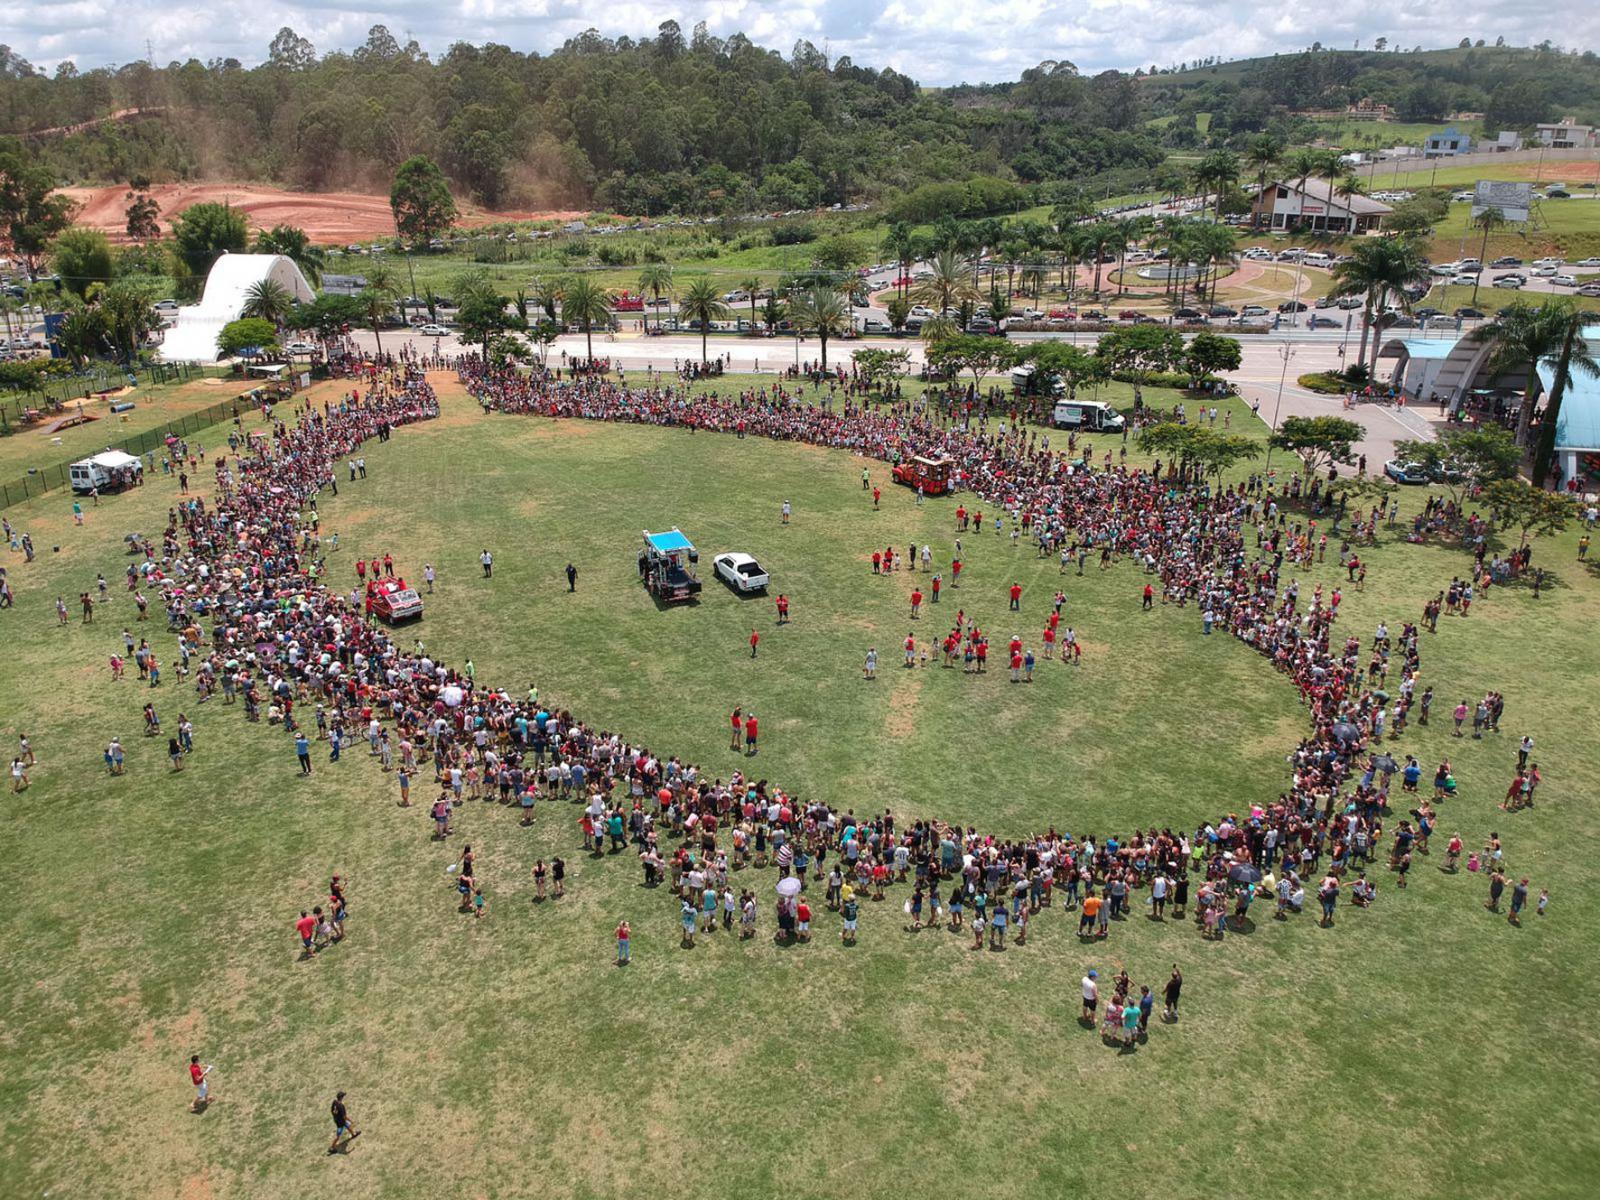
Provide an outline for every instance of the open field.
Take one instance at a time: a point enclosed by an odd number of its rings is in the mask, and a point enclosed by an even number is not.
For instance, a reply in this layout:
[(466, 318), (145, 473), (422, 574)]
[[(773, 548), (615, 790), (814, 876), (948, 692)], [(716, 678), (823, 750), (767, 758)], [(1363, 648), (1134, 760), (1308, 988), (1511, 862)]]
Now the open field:
[[(1207, 943), (1187, 924), (1134, 917), (1088, 948), (1054, 909), (1036, 919), (1026, 947), (976, 955), (947, 932), (906, 933), (896, 900), (864, 908), (860, 947), (844, 950), (825, 911), (810, 946), (770, 942), (771, 870), (745, 873), (763, 900), (762, 935), (748, 943), (717, 934), (682, 952), (671, 898), (640, 888), (637, 867), (580, 853), (573, 808), (547, 803), (531, 829), (494, 803), (470, 802), (457, 815), (487, 883), (487, 918), (458, 917), (445, 872), (460, 846), (429, 841), (426, 807), (407, 809), (360, 747), (302, 783), (283, 733), (180, 690), (111, 682), (103, 666), (132, 610), (117, 594), (93, 625), (56, 628), (50, 601), (121, 573), (124, 529), (158, 530), (177, 490), (162, 479), (103, 507), (81, 531), (53, 504), (20, 510), (45, 554), (33, 565), (7, 559), (19, 605), (1, 613), (0, 707), (40, 755), (30, 790), (11, 800), (11, 863), (24, 886), (4, 914), (2, 1194), (141, 1198), (455, 1195), (833, 1197), (868, 1178), (921, 1192), (975, 1171), (1010, 1196), (1098, 1193), (1137, 1177), (1162, 1196), (1244, 1195), (1265, 1177), (1300, 1196), (1346, 1196), (1351, 1162), (1397, 1196), (1584, 1196), (1600, 1123), (1583, 1103), (1498, 1141), (1492, 1181), (1481, 1164), (1484, 1133), (1586, 1091), (1600, 1044), (1585, 1001), (1600, 936), (1581, 850), (1600, 830), (1586, 787), (1600, 766), (1587, 696), (1600, 680), (1589, 643), (1600, 612), (1600, 578), (1573, 564), (1575, 531), (1537, 549), (1553, 576), (1544, 596), (1499, 588), (1423, 643), (1423, 678), (1440, 692), (1435, 722), (1392, 744), (1430, 766), (1447, 753), (1463, 786), (1442, 817), (1474, 846), (1499, 829), (1513, 870), (1552, 890), (1552, 912), (1517, 929), (1483, 910), (1481, 876), (1443, 876), (1424, 858), (1403, 895), (1381, 871), (1379, 903), (1320, 930), (1310, 915)], [(431, 560), (441, 582), (416, 633), (449, 662), (472, 656), (479, 680), (526, 688), (719, 776), (746, 762), (726, 752), (726, 710), (754, 705), (767, 727), (758, 772), (806, 796), (909, 816), (933, 812), (1008, 833), (1046, 825), (1102, 834), (1152, 820), (1178, 827), (1276, 795), (1305, 720), (1289, 683), (1231, 637), (1202, 638), (1192, 610), (1138, 611), (1143, 577), (1128, 563), (1076, 578), (987, 533), (968, 536), (960, 603), (1003, 638), (1015, 623), (1031, 638), (1058, 583), (1087, 649), (1082, 668), (1043, 664), (1033, 685), (895, 665), (910, 577), (873, 578), (864, 557), (874, 546), (926, 540), (948, 558), (953, 504), (888, 487), (876, 512), (858, 484), (862, 461), (842, 452), (705, 434), (483, 415), (446, 384), (444, 418), (365, 449), (371, 477), (322, 500), (323, 533), (340, 532), (332, 577), (349, 581), (355, 555), (391, 550), (407, 574)], [(794, 602), (793, 624), (776, 628), (768, 598), (739, 599), (708, 578), (700, 604), (658, 611), (634, 578), (638, 530), (679, 524), (704, 550), (751, 550)], [(1089, 964), (1158, 984), (1177, 960), (1187, 976), (1182, 1020), (1122, 1054), (1077, 1025), (1076, 981)], [(1346, 591), (1340, 626), (1365, 639), (1380, 617), (1396, 627), (1467, 563), (1460, 552), (1384, 533), (1364, 592)], [(351, 880), (350, 938), (310, 962), (297, 962), (290, 921), (334, 871)], [(1441, 707), (1491, 687), (1508, 694), (1506, 731), (1480, 742), (1451, 740)], [(1534, 734), (1546, 782), (1536, 809), (1509, 817), (1495, 809), (1523, 731)], [(198, 747), (182, 776), (136, 730), (147, 698), (168, 722), (189, 711)], [(365, 1134), (346, 1157), (327, 1158), (326, 1102), (342, 1087)], [(560, 853), (571, 863), (566, 900), (531, 904), (531, 862)], [(215, 1102), (200, 1116), (186, 1112), (188, 1054), (216, 1063)], [(107, 780), (98, 749), (113, 731), (129, 745), (129, 775)], [(634, 966), (612, 968), (610, 931), (622, 915), (634, 924)], [(885, 655), (876, 684), (859, 677), (866, 645)], [(1010, 580), (1026, 585), (1021, 622), (1005, 612)], [(1300, 575), (1303, 588), (1344, 577), (1330, 564)], [(476, 553), (496, 549), (495, 579), (479, 579)], [(1223, 1155), (1203, 1131), (1235, 1128)]]

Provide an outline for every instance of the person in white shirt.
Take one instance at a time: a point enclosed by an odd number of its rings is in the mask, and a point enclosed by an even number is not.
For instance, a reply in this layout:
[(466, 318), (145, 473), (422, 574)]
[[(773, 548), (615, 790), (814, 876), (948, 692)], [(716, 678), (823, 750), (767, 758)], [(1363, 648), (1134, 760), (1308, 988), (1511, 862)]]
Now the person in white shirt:
[(1083, 1008), (1082, 1019), (1093, 1024), (1098, 1003), (1097, 971), (1091, 969), (1081, 981), (1082, 986)]
[(484, 578), (492, 578), (493, 555), (485, 547), (480, 556), (480, 562), (482, 566)]

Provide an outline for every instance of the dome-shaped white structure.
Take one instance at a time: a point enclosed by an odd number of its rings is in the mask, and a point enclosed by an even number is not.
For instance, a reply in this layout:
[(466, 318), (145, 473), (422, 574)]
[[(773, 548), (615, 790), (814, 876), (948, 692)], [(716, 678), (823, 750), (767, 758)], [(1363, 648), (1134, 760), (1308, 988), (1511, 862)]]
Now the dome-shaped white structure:
[(167, 330), (161, 352), (162, 359), (171, 362), (214, 362), (219, 355), (217, 341), (223, 326), (240, 318), (250, 287), (269, 279), (284, 287), (296, 301), (308, 302), (315, 298), (314, 291), (297, 265), (286, 256), (270, 254), (224, 254), (211, 267), (199, 305), (180, 307), (175, 324)]

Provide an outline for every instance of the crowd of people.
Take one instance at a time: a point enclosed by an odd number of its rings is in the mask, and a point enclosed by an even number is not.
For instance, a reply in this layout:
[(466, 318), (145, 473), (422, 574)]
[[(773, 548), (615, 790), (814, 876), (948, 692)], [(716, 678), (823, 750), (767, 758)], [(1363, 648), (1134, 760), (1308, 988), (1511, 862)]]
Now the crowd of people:
[[(311, 774), (310, 741), (325, 741), (335, 762), (342, 748), (367, 741), (369, 756), (397, 776), (404, 805), (419, 779), (431, 772), (438, 837), (451, 835), (451, 811), (474, 800), (508, 806), (532, 824), (537, 806), (570, 802), (592, 858), (635, 857), (649, 886), (670, 889), (680, 908), (686, 942), (717, 928), (754, 935), (761, 907), (756, 888), (736, 887), (740, 870), (774, 867), (781, 882), (774, 912), (779, 939), (810, 938), (815, 886), (852, 941), (863, 905), (899, 898), (910, 929), (943, 928), (973, 936), (973, 948), (1026, 945), (1030, 922), (1050, 907), (1076, 912), (1086, 945), (1106, 939), (1142, 897), (1150, 921), (1191, 920), (1211, 938), (1245, 927), (1256, 897), (1274, 898), (1274, 917), (1288, 919), (1314, 891), (1330, 924), (1342, 896), (1359, 908), (1375, 902), (1373, 875), (1386, 865), (1402, 888), (1438, 817), (1425, 801), (1389, 828), (1394, 763), (1381, 744), (1411, 709), (1420, 667), (1418, 626), (1378, 627), (1371, 640), (1335, 634), (1340, 595), (1304, 590), (1284, 569), (1288, 554), (1316, 536), (1260, 478), (1217, 490), (1176, 484), (1159, 469), (1097, 468), (1090, 446), (1053, 452), (1044, 438), (1013, 423), (939, 420), (909, 404), (876, 408), (802, 402), (779, 388), (727, 398), (659, 386), (631, 388), (595, 376), (568, 381), (495, 371), (466, 359), (459, 377), (486, 410), (709, 430), (836, 447), (893, 463), (912, 455), (949, 455), (958, 487), (999, 521), (1064, 548), (1063, 561), (1129, 562), (1160, 585), (1162, 603), (1194, 608), (1265, 657), (1297, 686), (1312, 727), (1290, 755), (1290, 779), (1278, 797), (1200, 821), (1113, 832), (1046, 830), (1017, 835), (835, 804), (736, 769), (725, 780), (541, 699), (538, 690), (481, 685), (469, 659), (454, 667), (369, 619), (359, 586), (348, 591), (327, 576), (317, 498), (366, 441), (439, 413), (424, 373), (409, 363), (358, 365), (341, 402), (301, 405), (213, 456), (215, 499), (184, 496), (138, 578), (165, 603), (183, 679), (193, 679), (200, 701), (242, 702), (247, 718), (277, 724), (293, 739), (303, 774)], [(464, 909), (483, 912), (486, 883), (467, 856), (457, 879)], [(959, 616), (943, 653), (988, 644), (972, 623)], [(733, 714), (734, 742), (755, 746), (754, 714)], [(393, 569), (387, 555), (365, 564), (372, 574)]]

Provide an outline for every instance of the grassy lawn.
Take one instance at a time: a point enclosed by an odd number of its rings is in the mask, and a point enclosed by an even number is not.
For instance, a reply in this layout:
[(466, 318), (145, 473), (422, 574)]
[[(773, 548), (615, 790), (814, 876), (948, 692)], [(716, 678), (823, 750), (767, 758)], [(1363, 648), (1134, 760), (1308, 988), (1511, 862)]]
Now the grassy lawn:
[[(142, 379), (138, 386), (104, 400), (68, 401), (64, 413), (0, 438), (0, 479), (20, 476), (30, 468), (50, 466), (104, 449), (106, 445), (161, 428), (190, 414), (248, 391), (249, 381), (214, 377), (179, 383), (154, 385)], [(97, 419), (51, 433), (49, 427), (62, 417), (76, 415), (80, 411)], [(137, 406), (130, 412), (111, 414), (109, 405), (129, 401)]]
[[(1586, 1003), (1600, 923), (1583, 899), (1591, 872), (1572, 848), (1600, 834), (1588, 786), (1600, 768), (1592, 715), (1600, 578), (1574, 564), (1576, 530), (1537, 546), (1553, 580), (1544, 597), (1498, 588), (1423, 643), (1423, 680), (1437, 688), (1436, 721), (1392, 744), (1430, 767), (1449, 754), (1462, 787), (1442, 818), (1473, 847), (1499, 829), (1512, 871), (1552, 890), (1551, 914), (1516, 929), (1484, 910), (1481, 876), (1445, 876), (1424, 858), (1404, 895), (1381, 870), (1379, 903), (1320, 930), (1310, 915), (1208, 943), (1191, 924), (1134, 917), (1088, 948), (1058, 910), (1036, 919), (1026, 947), (976, 955), (947, 932), (906, 932), (898, 900), (864, 906), (860, 946), (844, 950), (825, 910), (813, 944), (782, 949), (771, 942), (772, 870), (744, 873), (762, 900), (761, 935), (746, 943), (719, 933), (681, 951), (671, 897), (642, 889), (636, 865), (582, 855), (573, 807), (547, 803), (531, 829), (494, 803), (468, 802), (452, 844), (430, 841), (426, 805), (400, 810), (395, 787), (359, 749), (302, 783), (286, 736), (169, 681), (153, 693), (104, 669), (133, 610), (117, 589), (93, 625), (57, 628), (50, 603), (122, 572), (122, 532), (159, 529), (176, 487), (160, 480), (102, 506), (80, 530), (51, 503), (14, 508), (44, 551), (34, 565), (7, 558), (18, 607), (0, 613), (0, 709), (39, 753), (31, 789), (11, 799), (10, 862), (22, 887), (4, 915), (1, 1196), (137, 1197), (692, 1196), (833, 1198), (871, 1178), (921, 1192), (978, 1171), (995, 1191), (1033, 1197), (1102, 1193), (1137, 1175), (1155, 1195), (1210, 1197), (1276, 1187), (1314, 1197), (1349, 1194), (1330, 1148), (1399, 1197), (1586, 1195), (1600, 1122), (1583, 1103), (1498, 1141), (1494, 1182), (1482, 1169), (1483, 1134), (1590, 1088), (1600, 1042)], [(1153, 822), (1179, 827), (1276, 796), (1306, 719), (1289, 682), (1231, 637), (1202, 638), (1192, 609), (1138, 610), (1144, 577), (1128, 563), (1077, 578), (987, 532), (966, 536), (964, 581), (931, 615), (963, 605), (998, 637), (1036, 638), (1056, 586), (1087, 649), (1081, 668), (1042, 663), (1033, 684), (897, 665), (900, 639), (944, 632), (943, 620), (906, 618), (912, 575), (872, 576), (871, 549), (927, 541), (948, 562), (955, 504), (887, 485), (878, 511), (859, 487), (863, 461), (843, 452), (707, 434), (484, 415), (447, 387), (442, 419), (365, 448), (370, 477), (322, 500), (323, 534), (340, 533), (332, 578), (352, 581), (355, 556), (390, 551), (408, 575), (433, 562), (441, 581), (415, 634), (451, 663), (472, 656), (479, 679), (524, 688), (723, 778), (738, 766), (839, 806), (935, 815), (1011, 835), (1051, 824), (1082, 836)], [(1077, 979), (1089, 965), (1159, 986), (1177, 961), (1186, 975), (1182, 1020), (1120, 1055), (1077, 1023)], [(1460, 552), (1383, 535), (1364, 592), (1346, 591), (1340, 626), (1365, 639), (1381, 617), (1394, 628), (1469, 564)], [(697, 541), (707, 585), (698, 605), (661, 610), (639, 588), (633, 563), (641, 529), (675, 525)], [(350, 879), (350, 938), (302, 963), (290, 924), (334, 872)], [(769, 598), (739, 599), (710, 578), (710, 556), (728, 548), (755, 553), (793, 603), (792, 624), (778, 628)], [(1481, 742), (1449, 738), (1448, 706), (1492, 687), (1508, 695), (1506, 731)], [(1511, 817), (1495, 809), (1526, 731), (1547, 780), (1537, 808)], [(148, 698), (168, 724), (191, 715), (198, 749), (181, 776), (137, 729)], [(476, 849), (490, 904), (484, 920), (458, 915), (446, 872), (465, 840)], [(342, 1087), (365, 1134), (346, 1157), (326, 1157), (328, 1099)], [(753, 765), (726, 751), (726, 713), (753, 705), (768, 733)], [(570, 862), (567, 899), (532, 903), (531, 863), (560, 854)], [(187, 1113), (189, 1054), (216, 1064), (210, 1110)], [(113, 732), (129, 747), (128, 777), (107, 779), (98, 752)], [(634, 966), (613, 968), (611, 930), (623, 915), (634, 925)], [(1300, 575), (1303, 590), (1343, 577), (1331, 563)], [(876, 683), (860, 678), (868, 645), (884, 656)], [(1022, 616), (1007, 614), (1005, 588), (1025, 585)], [(495, 579), (478, 577), (481, 547), (496, 550)], [(1221, 1154), (1202, 1129), (1239, 1129)], [(168, 663), (172, 637), (147, 628)]]
[[(1551, 293), (1497, 289), (1485, 283), (1477, 289), (1476, 307), (1491, 315), (1497, 310), (1518, 301), (1536, 306), (1551, 298)], [(1439, 308), (1446, 312), (1454, 312), (1456, 307), (1473, 305), (1473, 288), (1464, 286), (1440, 285), (1432, 288), (1420, 304)], [(1600, 302), (1593, 298), (1575, 296), (1570, 289), (1561, 294), (1581, 308), (1600, 311)]]
[[(1551, 254), (1577, 260), (1600, 252), (1600, 202), (1592, 200), (1547, 200), (1539, 203), (1535, 217), (1527, 226), (1515, 225), (1491, 231), (1484, 261), (1505, 255), (1520, 257), (1527, 261)], [(1466, 255), (1477, 256), (1484, 245), (1482, 230), (1470, 223), (1471, 204), (1451, 204), (1448, 215), (1435, 229), (1429, 248), (1430, 256), (1436, 261), (1446, 261)]]

